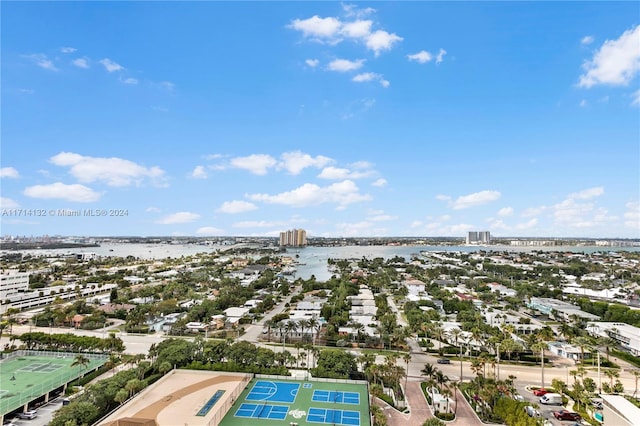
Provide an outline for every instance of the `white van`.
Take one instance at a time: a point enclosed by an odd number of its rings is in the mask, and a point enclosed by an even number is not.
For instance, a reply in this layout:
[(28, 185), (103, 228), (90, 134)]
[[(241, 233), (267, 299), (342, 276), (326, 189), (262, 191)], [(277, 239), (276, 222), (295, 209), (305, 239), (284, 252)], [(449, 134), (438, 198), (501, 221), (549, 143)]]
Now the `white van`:
[(539, 400), (541, 404), (554, 405), (562, 405), (562, 397), (560, 394), (556, 393), (548, 393), (544, 395), (539, 399)]

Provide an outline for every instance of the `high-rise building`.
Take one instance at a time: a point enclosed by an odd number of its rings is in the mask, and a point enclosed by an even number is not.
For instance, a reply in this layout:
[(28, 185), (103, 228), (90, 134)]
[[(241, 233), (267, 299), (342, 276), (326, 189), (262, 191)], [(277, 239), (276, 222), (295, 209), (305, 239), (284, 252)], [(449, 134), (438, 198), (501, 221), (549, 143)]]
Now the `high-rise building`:
[(491, 236), (489, 231), (469, 231), (466, 240), (466, 244), (491, 244)]
[(294, 229), (286, 231), (280, 233), (280, 246), (298, 247), (302, 247), (307, 245), (306, 232), (304, 229)]

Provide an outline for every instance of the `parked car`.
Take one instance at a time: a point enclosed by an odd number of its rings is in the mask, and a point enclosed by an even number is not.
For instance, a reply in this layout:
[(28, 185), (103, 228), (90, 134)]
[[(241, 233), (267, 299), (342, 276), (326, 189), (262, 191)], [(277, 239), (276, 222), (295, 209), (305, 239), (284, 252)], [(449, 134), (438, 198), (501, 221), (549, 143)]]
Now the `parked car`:
[(530, 417), (541, 417), (541, 413), (535, 407), (531, 406), (526, 406), (525, 405), (524, 410)]
[(553, 415), (556, 419), (561, 420), (567, 420), (580, 421), (581, 417), (578, 413), (565, 410), (561, 410), (559, 411), (553, 412)]
[(24, 412), (18, 413), (18, 417), (21, 419), (28, 419), (26, 420), (34, 419), (36, 416), (37, 418), (37, 411), (35, 410), (30, 410)]
[(556, 393), (547, 393), (540, 397), (539, 401), (541, 404), (552, 405), (562, 405), (563, 401), (561, 395)]
[(442, 359), (438, 359), (437, 362), (439, 364), (449, 364), (451, 363), (450, 359), (444, 358), (440, 358)]
[(533, 394), (536, 396), (542, 396), (548, 393), (552, 392), (553, 391), (544, 388), (534, 389)]

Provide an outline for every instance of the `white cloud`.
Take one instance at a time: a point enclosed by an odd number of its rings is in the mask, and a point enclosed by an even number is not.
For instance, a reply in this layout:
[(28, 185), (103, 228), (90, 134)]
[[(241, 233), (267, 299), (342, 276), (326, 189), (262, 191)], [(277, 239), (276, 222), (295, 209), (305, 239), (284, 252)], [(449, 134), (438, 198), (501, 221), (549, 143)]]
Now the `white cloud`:
[(529, 221), (515, 225), (516, 230), (525, 230), (533, 228), (538, 224), (538, 220), (537, 218), (533, 218), (529, 220)]
[(386, 88), (390, 85), (389, 81), (385, 80), (382, 75), (376, 73), (370, 72), (362, 73), (357, 75), (352, 78), (352, 81), (360, 83), (363, 82), (378, 81), (382, 86)]
[(203, 156), (203, 158), (206, 160), (214, 160), (219, 159), (225, 157), (221, 154), (208, 154)]
[(575, 199), (589, 199), (600, 196), (600, 195), (604, 194), (604, 188), (600, 186), (601, 187), (595, 187), (583, 190), (575, 193), (569, 194), (568, 198)]
[(624, 206), (628, 209), (624, 214), (625, 226), (630, 227), (634, 229), (640, 233), (640, 202), (629, 202)]
[(514, 209), (511, 207), (505, 207), (501, 209), (500, 209), (497, 214), (503, 217), (510, 216), (514, 213)]
[(546, 206), (541, 206), (537, 207), (534, 207), (525, 209), (520, 216), (525, 217), (531, 217), (538, 216), (548, 209), (547, 208)]
[(373, 215), (367, 218), (369, 220), (374, 222), (387, 221), (397, 220), (399, 218), (396, 216), (394, 216), (386, 214), (376, 214), (378, 215)]
[(286, 152), (281, 155), (281, 161), (277, 164), (278, 169), (284, 169), (293, 175), (298, 175), (304, 168), (311, 167), (320, 168), (325, 166), (325, 165), (333, 163), (332, 159), (321, 155), (313, 157), (308, 154), (297, 151), (290, 152)]
[(640, 106), (640, 90), (638, 90), (632, 93), (632, 99), (633, 97), (631, 104), (633, 106)]
[(195, 213), (189, 212), (179, 212), (172, 214), (168, 215), (156, 221), (155, 223), (164, 225), (175, 224), (189, 223), (195, 221), (200, 218), (200, 215)]
[(432, 60), (432, 55), (427, 51), (423, 50), (419, 52), (418, 53), (406, 55), (410, 62), (411, 61), (416, 61), (422, 64), (428, 62)]
[(207, 178), (207, 174), (204, 166), (200, 165), (196, 166), (192, 172), (191, 171), (190, 177), (196, 179), (205, 179)]
[[(456, 200), (449, 203), (451, 207), (455, 210), (465, 209), (471, 207), (485, 204), (496, 200), (500, 198), (501, 194), (497, 191), (486, 190), (458, 197)], [(441, 200), (448, 200), (442, 196), (436, 197)]]
[(135, 85), (139, 83), (138, 79), (130, 77), (127, 78), (119, 80), (124, 84)]
[(635, 27), (626, 31), (616, 40), (607, 40), (594, 55), (592, 59), (582, 64), (586, 72), (580, 76), (578, 86), (589, 88), (598, 84), (621, 85), (628, 85), (640, 70), (640, 24)]
[(9, 198), (4, 197), (0, 197), (0, 208), (7, 209), (18, 208), (19, 204), (15, 201)]
[(393, 47), (394, 44), (403, 40), (403, 38), (399, 36), (394, 33), (389, 33), (383, 30), (378, 30), (366, 36), (366, 45), (368, 49), (373, 50), (375, 55), (378, 56), (382, 51), (389, 50)]
[(124, 70), (124, 67), (108, 58), (103, 59), (98, 62), (101, 63), (110, 74), (112, 72)]
[(10, 167), (2, 167), (4, 168), (0, 168), (0, 178), (18, 178), (20, 177), (19, 173), (16, 168)]
[(230, 163), (233, 167), (243, 169), (257, 175), (266, 175), (269, 168), (273, 168), (277, 165), (277, 161), (269, 155), (263, 154), (253, 154), (249, 156), (233, 158)]
[(312, 68), (318, 66), (320, 61), (317, 59), (306, 59), (305, 61), (306, 65)]
[(355, 179), (359, 179), (368, 177), (372, 176), (375, 172), (371, 170), (361, 171), (352, 171), (348, 169), (344, 168), (339, 168), (331, 166), (324, 168), (318, 176), (318, 178), (334, 180)]
[(344, 12), (347, 17), (354, 17), (352, 16), (359, 17), (366, 16), (376, 12), (376, 10), (372, 8), (368, 7), (363, 9), (358, 8), (356, 4), (347, 4), (341, 3)]
[(220, 208), (217, 209), (216, 212), (226, 213), (230, 214), (234, 214), (246, 212), (256, 210), (257, 206), (255, 204), (245, 201), (238, 200), (234, 201), (228, 201), (223, 203)]
[(269, 221), (241, 221), (233, 224), (232, 226), (236, 228), (261, 228), (285, 226), (285, 222)]
[(387, 185), (387, 180), (383, 178), (379, 178), (371, 184), (372, 186), (379, 187), (383, 187)]
[(23, 57), (30, 60), (36, 64), (37, 66), (47, 70), (54, 71), (58, 71), (58, 69), (50, 59), (46, 55), (42, 54), (31, 54), (29, 55), (21, 55)]
[(370, 200), (370, 195), (360, 194), (358, 188), (354, 182), (350, 180), (345, 180), (326, 187), (321, 187), (317, 185), (308, 183), (301, 186), (293, 190), (274, 195), (264, 194), (248, 194), (247, 197), (254, 201), (260, 201), (272, 204), (276, 204), (287, 205), (297, 207), (303, 207), (329, 203), (334, 203), (341, 207), (345, 207), (350, 204)]
[(355, 20), (357, 21), (350, 22), (343, 24), (340, 33), (347, 37), (352, 38), (363, 38), (368, 36), (371, 32), (372, 21), (368, 20)]
[(360, 221), (362, 222), (348, 223), (337, 223), (335, 227), (339, 236), (348, 237), (352, 237), (361, 236), (365, 237), (384, 236), (388, 234), (388, 229), (379, 227), (374, 227), (375, 223), (368, 221)]
[(158, 167), (146, 168), (131, 161), (115, 157), (108, 158), (83, 156), (79, 154), (68, 152), (62, 152), (50, 158), (50, 162), (58, 166), (70, 167), (69, 173), (81, 182), (88, 183), (98, 181), (105, 182), (107, 185), (117, 187), (127, 186), (133, 184), (141, 184), (145, 178), (151, 179), (155, 184), (162, 185), (165, 178), (163, 170)]
[(585, 36), (581, 39), (581, 44), (584, 45), (588, 45), (590, 44), (594, 41), (594, 37), (589, 35)]
[(89, 62), (87, 58), (77, 58), (72, 61), (72, 64), (76, 66), (77, 67), (87, 69), (89, 68)]
[(146, 209), (145, 208), (145, 212), (150, 213), (160, 213), (161, 211), (161, 209), (153, 206), (151, 206)]
[(34, 198), (47, 199), (59, 199), (76, 202), (93, 202), (98, 200), (101, 196), (101, 194), (84, 185), (76, 184), (67, 185), (60, 182), (46, 185), (36, 185), (25, 188), (24, 195)]
[(441, 48), (439, 51), (439, 52), (436, 57), (436, 64), (438, 64), (442, 62), (444, 57), (447, 53), (447, 51)]
[(343, 59), (337, 59), (330, 62), (327, 68), (332, 71), (343, 72), (354, 71), (360, 69), (363, 65), (365, 61), (364, 59), (358, 59), (354, 61)]
[(60, 50), (63, 53), (72, 53), (76, 51), (77, 51), (77, 49), (72, 47), (61, 47)]
[(447, 195), (444, 195), (440, 194), (435, 196), (436, 199), (442, 201), (450, 201), (451, 199), (451, 197)]
[(341, 21), (333, 17), (322, 18), (315, 14), (313, 17), (303, 20), (299, 19), (294, 19), (288, 27), (302, 32), (304, 36), (318, 40), (326, 39), (327, 40), (334, 38), (339, 32), (341, 25)]
[(224, 230), (217, 228), (209, 226), (205, 227), (197, 228), (196, 233), (197, 235), (206, 236), (219, 236), (224, 235)]

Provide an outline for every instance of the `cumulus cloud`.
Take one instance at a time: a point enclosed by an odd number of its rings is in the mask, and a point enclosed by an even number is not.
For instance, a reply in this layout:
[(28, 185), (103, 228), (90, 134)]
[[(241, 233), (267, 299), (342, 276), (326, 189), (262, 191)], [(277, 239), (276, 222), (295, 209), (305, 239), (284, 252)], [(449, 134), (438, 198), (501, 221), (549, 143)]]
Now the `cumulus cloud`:
[(418, 53), (406, 55), (410, 62), (411, 61), (415, 61), (420, 63), (424, 63), (428, 62), (432, 60), (432, 55), (427, 51), (423, 50), (419, 52)]
[(575, 199), (589, 199), (600, 196), (600, 195), (604, 194), (604, 188), (601, 186), (595, 187), (586, 189), (575, 193), (569, 194), (568, 198)]
[(370, 20), (356, 20), (356, 21), (345, 23), (342, 26), (340, 33), (346, 37), (353, 38), (362, 38), (366, 37), (371, 33), (371, 29), (373, 22)]
[(77, 67), (87, 69), (89, 68), (89, 62), (87, 58), (77, 58), (72, 61), (72, 64)]
[(365, 61), (364, 59), (359, 59), (352, 61), (345, 59), (335, 59), (329, 63), (328, 68), (329, 70), (339, 72), (345, 72), (354, 71), (360, 69), (363, 65)]
[(134, 85), (138, 84), (138, 79), (130, 77), (122, 79), (120, 79), (121, 82), (125, 84)]
[(594, 42), (594, 37), (589, 35), (586, 36), (584, 36), (581, 40), (581, 44), (584, 45), (588, 45)]
[(534, 228), (538, 223), (538, 219), (537, 218), (533, 218), (528, 221), (514, 225), (517, 230), (525, 230)]
[(84, 185), (76, 184), (66, 184), (59, 182), (46, 185), (36, 185), (25, 188), (24, 195), (34, 198), (45, 199), (60, 199), (75, 202), (93, 202), (98, 200), (101, 196), (101, 194)]
[(274, 158), (269, 155), (261, 154), (253, 154), (245, 157), (235, 157), (230, 162), (233, 167), (246, 170), (257, 175), (266, 175), (269, 169), (275, 167), (278, 162)]
[(334, 38), (339, 31), (342, 24), (337, 18), (332, 17), (322, 18), (315, 14), (313, 17), (306, 19), (294, 19), (288, 27), (302, 32), (304, 36), (320, 41), (325, 40), (325, 41)]
[(394, 33), (389, 33), (383, 30), (378, 30), (366, 36), (366, 45), (371, 51), (372, 49), (377, 57), (382, 51), (389, 50), (393, 47), (394, 44), (403, 40), (403, 38), (399, 36)]
[(544, 212), (548, 208), (545, 206), (541, 206), (537, 207), (534, 207), (528, 208), (524, 210), (523, 211), (521, 215), (523, 217), (531, 217), (538, 216)]
[(39, 67), (47, 70), (54, 71), (58, 71), (58, 69), (50, 59), (46, 55), (42, 54), (30, 54), (21, 56), (30, 60), (35, 63)]
[(72, 53), (76, 51), (77, 51), (77, 49), (72, 47), (61, 47), (60, 50), (63, 53)]
[(319, 65), (320, 61), (317, 59), (306, 59), (305, 61), (306, 65), (312, 68), (314, 68)]
[(113, 72), (118, 71), (124, 70), (124, 67), (108, 58), (105, 58), (101, 60), (100, 59), (99, 63), (102, 64), (109, 73)]
[(200, 215), (195, 213), (189, 212), (179, 212), (172, 214), (168, 215), (156, 221), (155, 223), (164, 225), (175, 224), (189, 223), (195, 221), (200, 218)]
[(590, 60), (586, 61), (583, 65), (585, 72), (579, 79), (578, 86), (588, 88), (599, 84), (618, 85), (628, 85), (640, 70), (640, 25), (637, 26), (624, 32), (618, 39), (605, 41), (602, 46), (598, 49)]
[(504, 207), (498, 211), (498, 215), (503, 217), (507, 216), (511, 216), (514, 212), (514, 209), (511, 207)]
[(153, 206), (151, 206), (147, 208), (146, 207), (145, 212), (150, 213), (157, 213), (161, 212), (161, 209)]
[(18, 178), (20, 177), (19, 173), (16, 168), (10, 167), (2, 167), (4, 168), (0, 168), (0, 178)]
[(360, 83), (360, 82), (364, 82), (377, 81), (385, 88), (389, 87), (390, 83), (389, 81), (384, 79), (382, 75), (375, 73), (371, 72), (362, 73), (357, 75), (352, 78), (352, 81)]
[(196, 179), (206, 179), (207, 175), (206, 170), (204, 166), (200, 165), (196, 166), (192, 172), (191, 171), (190, 177)]
[(379, 178), (372, 183), (372, 186), (379, 187), (383, 187), (387, 185), (387, 180), (383, 178)]
[(7, 209), (18, 208), (19, 204), (15, 201), (12, 199), (4, 197), (0, 197), (0, 208)]
[(330, 166), (325, 168), (324, 168), (318, 176), (318, 178), (334, 180), (355, 179), (359, 179), (368, 177), (372, 176), (375, 172), (371, 170), (359, 171), (353, 171), (346, 168), (341, 168)]
[(255, 204), (245, 201), (239, 200), (229, 201), (223, 203), (216, 211), (222, 213), (234, 214), (246, 212), (258, 209)]
[(263, 228), (280, 227), (285, 225), (285, 223), (276, 221), (241, 221), (233, 224), (232, 226), (236, 228)]
[(284, 169), (293, 175), (297, 175), (304, 169), (310, 167), (320, 168), (333, 162), (331, 158), (319, 155), (315, 157), (300, 151), (293, 151), (291, 152), (286, 152), (281, 155), (281, 161), (277, 164), (278, 169)]
[(358, 188), (354, 182), (350, 180), (345, 180), (326, 187), (321, 187), (317, 185), (308, 183), (301, 186), (293, 190), (274, 195), (264, 194), (248, 194), (247, 197), (254, 201), (259, 201), (272, 204), (278, 204), (296, 207), (303, 207), (331, 203), (336, 204), (340, 207), (345, 207), (350, 204), (370, 200), (371, 196), (360, 193)]
[(436, 57), (436, 64), (443, 62), (444, 57), (447, 53), (447, 51), (441, 48), (439, 51), (439, 52)]
[(437, 195), (436, 198), (441, 201), (447, 201), (450, 207), (456, 210), (464, 209), (488, 203), (500, 199), (501, 193), (497, 191), (486, 190), (458, 197), (455, 201), (449, 195)]
[(388, 235), (388, 229), (380, 227), (375, 227), (375, 223), (370, 221), (365, 221), (350, 223), (337, 223), (335, 226), (337, 234), (343, 237), (354, 237), (361, 236), (365, 237), (384, 236)]
[(625, 206), (627, 210), (624, 214), (625, 226), (632, 228), (639, 232), (640, 232), (640, 202), (628, 202)]
[(209, 226), (205, 227), (201, 227), (196, 230), (196, 234), (202, 236), (217, 236), (224, 235), (224, 230), (217, 228)]
[(158, 167), (147, 168), (131, 161), (125, 159), (114, 157), (109, 158), (103, 157), (91, 157), (69, 152), (62, 152), (50, 158), (50, 162), (58, 166), (69, 167), (69, 173), (81, 182), (88, 183), (99, 181), (103, 182), (110, 186), (118, 187), (127, 186), (134, 184), (140, 185), (145, 179), (149, 179), (156, 184), (163, 185), (165, 177), (165, 172)]

